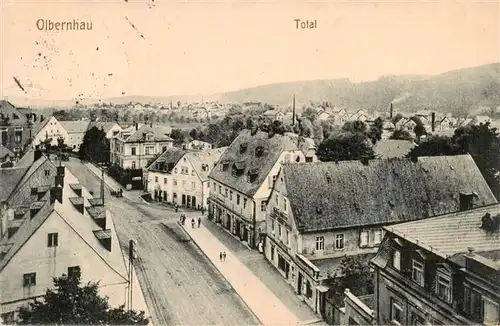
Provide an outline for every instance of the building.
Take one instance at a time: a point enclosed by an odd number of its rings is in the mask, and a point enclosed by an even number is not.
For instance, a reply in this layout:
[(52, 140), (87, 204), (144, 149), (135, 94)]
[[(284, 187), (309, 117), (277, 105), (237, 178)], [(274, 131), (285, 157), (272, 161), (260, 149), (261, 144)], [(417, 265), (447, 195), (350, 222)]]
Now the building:
[(2, 145), (0, 145), (0, 168), (3, 167), (11, 167), (14, 163), (15, 158), (15, 154), (7, 148)]
[(77, 272), (81, 272), (83, 282), (100, 281), (99, 286), (101, 294), (109, 297), (109, 303), (116, 307), (126, 303), (128, 280), (125, 262), (114, 227), (112, 216), (103, 205), (103, 199), (94, 198), (64, 166), (57, 166), (37, 150), (30, 156), (35, 160), (29, 165), (0, 170), (1, 178), (9, 182), (0, 188), (0, 216), (1, 220), (0, 239), (0, 307), (3, 321), (8, 321), (15, 317), (17, 308), (45, 294), (46, 289), (53, 287), (53, 277)]
[(384, 159), (393, 158), (399, 158), (404, 157), (417, 145), (412, 141), (403, 140), (387, 139), (382, 139), (377, 142), (373, 149), (375, 153), (375, 157)]
[(52, 117), (45, 119), (38, 124), (34, 132), (34, 135), (32, 143), (33, 147), (40, 145), (42, 143), (48, 142), (52, 146), (57, 146), (58, 144), (57, 139), (61, 138), (65, 140), (65, 144), (69, 144), (68, 143), (69, 136), (62, 124), (53, 116)]
[(385, 227), (386, 234), (377, 256), (371, 261), (375, 271), (375, 295), (377, 299), (374, 311), (374, 323), (380, 325), (388, 324), (409, 325), (498, 325), (500, 321), (500, 230), (500, 204), (467, 210), (465, 206), (463, 211), (431, 218), (424, 221), (416, 221)]
[(73, 151), (78, 151), (83, 141), (84, 136), (89, 127), (90, 121), (60, 121), (60, 123), (66, 132), (67, 134), (67, 138), (64, 138), (64, 143), (69, 147), (73, 149)]
[(2, 100), (0, 103), (0, 145), (4, 146), (14, 153), (16, 156), (20, 156), (29, 143), (32, 131), (32, 124), (25, 114), (18, 111), (16, 107), (6, 100)]
[(151, 193), (154, 200), (163, 201), (185, 207), (197, 209), (208, 209), (209, 183), (208, 175), (226, 149), (226, 147), (196, 151), (173, 148), (169, 149), (160, 155), (148, 168), (148, 178), (147, 191)]
[(105, 132), (106, 136), (107, 139), (111, 139), (113, 137), (118, 136), (119, 132), (123, 129), (122, 128), (118, 123), (114, 122), (101, 122), (95, 121), (97, 122), (90, 122), (87, 130), (89, 130), (94, 127), (101, 130)]
[(262, 240), (265, 227), (266, 205), (272, 187), (283, 162), (305, 162), (305, 156), (298, 144), (300, 138), (287, 135), (271, 134), (256, 130), (243, 130), (240, 134), (227, 149), (209, 175), (210, 183), (210, 192), (208, 200), (209, 210), (209, 218), (213, 219), (249, 245), (253, 247)]
[(471, 201), (466, 204), (473, 207), (497, 203), (485, 180), (469, 154), (455, 156), (421, 157), (415, 162), (407, 159), (374, 160), (311, 163), (303, 164), (284, 164), (268, 200), (267, 209), (265, 256), (313, 310), (327, 320), (335, 319), (329, 313), (325, 296), (329, 289), (326, 285), (333, 275), (341, 276), (340, 264), (344, 256), (358, 255), (366, 260), (374, 256), (383, 237), (383, 226), (458, 211), (463, 204), (464, 196)]
[(186, 144), (186, 149), (191, 150), (208, 150), (212, 149), (212, 144), (203, 141), (197, 140), (193, 140)]
[(120, 131), (117, 136), (113, 137), (110, 142), (110, 161), (116, 171), (113, 175), (122, 184), (130, 184), (137, 188), (145, 186), (143, 182), (144, 178), (143, 172), (156, 157), (168, 149), (173, 147), (173, 139), (169, 137), (170, 128), (166, 129), (161, 126), (154, 126), (150, 124), (140, 126), (136, 124)]

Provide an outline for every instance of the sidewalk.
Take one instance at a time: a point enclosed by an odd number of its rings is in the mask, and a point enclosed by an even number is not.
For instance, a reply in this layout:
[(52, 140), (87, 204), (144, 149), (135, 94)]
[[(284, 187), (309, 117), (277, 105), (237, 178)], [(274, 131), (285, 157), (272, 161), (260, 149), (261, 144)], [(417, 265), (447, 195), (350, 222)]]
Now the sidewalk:
[[(227, 280), (235, 290), (264, 325), (296, 325), (301, 324), (300, 320), (245, 266), (240, 262), (236, 256), (204, 227), (194, 229), (187, 223), (183, 228), (197, 245)], [(219, 255), (221, 251), (225, 251), (227, 255), (225, 262), (220, 262)]]

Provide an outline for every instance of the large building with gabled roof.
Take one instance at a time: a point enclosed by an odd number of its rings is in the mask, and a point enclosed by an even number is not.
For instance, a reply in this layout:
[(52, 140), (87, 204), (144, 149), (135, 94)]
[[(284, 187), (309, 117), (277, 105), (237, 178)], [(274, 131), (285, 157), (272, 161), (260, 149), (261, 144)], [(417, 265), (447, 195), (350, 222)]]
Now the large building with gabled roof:
[(470, 155), (451, 156), (421, 157), (414, 161), (405, 158), (295, 164), (287, 164), (283, 166), (268, 200), (265, 255), (310, 307), (327, 319), (331, 318), (332, 311), (327, 305), (329, 288), (325, 285), (336, 274), (341, 275), (340, 265), (344, 256), (359, 256), (367, 261), (375, 255), (384, 235), (383, 226), (421, 219), (498, 203)]
[(243, 130), (224, 153), (210, 173), (210, 192), (208, 200), (209, 208), (209, 217), (211, 218), (252, 247), (260, 243), (265, 227), (266, 206), (268, 197), (282, 163), (287, 162), (304, 163), (309, 152), (310, 145), (302, 146), (305, 142), (303, 138), (293, 134), (270, 134), (262, 131), (250, 130)]
[(99, 281), (101, 295), (107, 295), (111, 305), (116, 307), (125, 303), (128, 284), (128, 274), (124, 258), (114, 226), (111, 214), (105, 207), (102, 199), (94, 198), (64, 166), (57, 166), (37, 150), (33, 152), (34, 163), (0, 171), (2, 182), (0, 197), (1, 206), (0, 261), (0, 311), (4, 321), (13, 319), (19, 307), (45, 294), (46, 289), (53, 287), (52, 279), (63, 274), (81, 272), (83, 281)]

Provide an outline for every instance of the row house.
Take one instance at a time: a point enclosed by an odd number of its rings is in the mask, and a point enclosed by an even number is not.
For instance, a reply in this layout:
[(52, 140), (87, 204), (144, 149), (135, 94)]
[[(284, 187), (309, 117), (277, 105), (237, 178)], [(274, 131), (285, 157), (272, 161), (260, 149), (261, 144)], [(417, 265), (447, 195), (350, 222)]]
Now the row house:
[(304, 163), (306, 158), (298, 143), (299, 137), (292, 137), (288, 134), (270, 134), (257, 130), (243, 130), (226, 150), (215, 167), (209, 174), (210, 184), (210, 191), (208, 200), (209, 210), (209, 217), (253, 248), (262, 241), (261, 236), (264, 231), (266, 212), (266, 203), (282, 163), (287, 162)]
[(226, 149), (226, 147), (213, 149), (193, 151), (194, 150), (183, 150), (175, 148), (168, 149), (157, 158), (148, 168), (148, 177), (147, 190), (151, 194), (153, 199), (157, 201), (162, 201), (185, 207), (197, 209), (208, 209), (208, 200), (210, 183), (208, 178), (209, 174)]
[(136, 188), (144, 186), (144, 171), (156, 157), (168, 149), (173, 147), (173, 139), (168, 136), (171, 130), (160, 126), (154, 126), (151, 124), (142, 125), (137, 124), (122, 130), (114, 137), (110, 140), (110, 162), (119, 172), (118, 178), (120, 183), (124, 184), (135, 184)]
[(0, 103), (0, 144), (16, 154), (16, 156), (20, 156), (28, 143), (30, 139), (32, 131), (32, 123), (26, 115), (18, 111), (16, 107), (6, 100), (2, 100)]
[(497, 204), (435, 217), (422, 221), (416, 221), (385, 227), (386, 234), (377, 255), (372, 261), (372, 265), (375, 270), (375, 293), (374, 324), (381, 325), (498, 325), (500, 321), (500, 205)]
[(53, 289), (53, 278), (80, 272), (83, 282), (99, 281), (100, 294), (108, 296), (110, 305), (117, 307), (126, 303), (128, 283), (128, 273), (115, 230), (111, 213), (103, 205), (103, 199), (93, 197), (63, 165), (56, 166), (37, 150), (32, 155), (34, 161), (28, 166), (0, 170), (2, 180), (8, 180), (9, 184), (2, 188), (0, 195), (1, 207), (0, 262), (0, 311), (3, 322), (14, 322), (19, 308), (43, 296), (47, 289)]
[(329, 289), (326, 285), (333, 275), (342, 276), (340, 265), (344, 257), (359, 255), (365, 262), (375, 255), (384, 235), (383, 226), (402, 222), (422, 219), (441, 214), (458, 211), (462, 206), (475, 207), (498, 203), (470, 155), (453, 156), (423, 157), (415, 161), (408, 159), (376, 159), (372, 160), (294, 164), (284, 164), (269, 198), (267, 208), (265, 257), (283, 276), (310, 307), (329, 322), (334, 322), (333, 309), (327, 302)]

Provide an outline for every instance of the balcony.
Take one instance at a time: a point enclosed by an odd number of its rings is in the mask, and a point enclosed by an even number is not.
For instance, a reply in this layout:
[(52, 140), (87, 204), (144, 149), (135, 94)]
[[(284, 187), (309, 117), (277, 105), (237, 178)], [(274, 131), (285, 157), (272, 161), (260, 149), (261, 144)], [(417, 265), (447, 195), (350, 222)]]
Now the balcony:
[(285, 224), (288, 224), (288, 214), (277, 207), (273, 207), (273, 209), (271, 215), (273, 217), (277, 219)]

